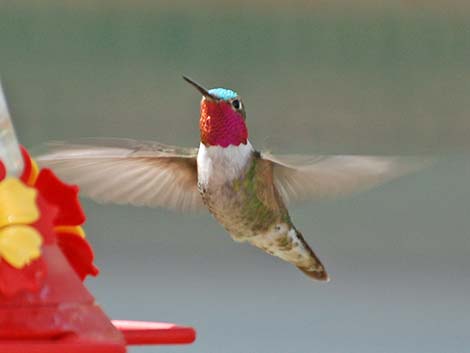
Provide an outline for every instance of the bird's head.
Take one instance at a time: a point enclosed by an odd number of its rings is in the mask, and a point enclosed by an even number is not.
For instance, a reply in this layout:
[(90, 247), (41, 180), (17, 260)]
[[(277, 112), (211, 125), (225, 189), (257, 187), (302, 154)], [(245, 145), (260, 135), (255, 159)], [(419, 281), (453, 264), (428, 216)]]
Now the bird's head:
[(216, 88), (208, 90), (187, 77), (183, 76), (185, 80), (196, 88), (203, 96), (200, 108), (200, 120), (199, 124), (200, 128), (201, 143), (207, 146), (216, 146), (227, 147), (231, 145), (237, 146), (241, 144), (247, 144), (248, 132), (245, 121), (246, 117), (243, 103), (237, 93), (229, 89), (221, 88)]

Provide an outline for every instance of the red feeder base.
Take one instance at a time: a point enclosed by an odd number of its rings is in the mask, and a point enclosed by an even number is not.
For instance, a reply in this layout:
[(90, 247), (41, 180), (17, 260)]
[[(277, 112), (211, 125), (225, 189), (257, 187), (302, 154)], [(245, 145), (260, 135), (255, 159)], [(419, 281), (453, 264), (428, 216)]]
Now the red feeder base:
[(0, 297), (0, 353), (81, 353), (85, 352), (102, 353), (124, 353), (126, 344), (123, 335), (115, 328), (99, 306), (95, 304), (94, 299), (71, 268), (57, 244), (43, 246), (43, 257), (48, 265), (48, 271), (42, 287), (38, 292), (23, 292), (11, 297)]
[(182, 327), (171, 324), (142, 322), (120, 321), (111, 322), (100, 307), (96, 305), (93, 298), (70, 267), (57, 245), (44, 245), (43, 256), (49, 265), (46, 279), (42, 288), (36, 293), (24, 292), (9, 298), (0, 296), (0, 353), (126, 353), (126, 345), (139, 344), (182, 344), (194, 342), (195, 332), (191, 327)]

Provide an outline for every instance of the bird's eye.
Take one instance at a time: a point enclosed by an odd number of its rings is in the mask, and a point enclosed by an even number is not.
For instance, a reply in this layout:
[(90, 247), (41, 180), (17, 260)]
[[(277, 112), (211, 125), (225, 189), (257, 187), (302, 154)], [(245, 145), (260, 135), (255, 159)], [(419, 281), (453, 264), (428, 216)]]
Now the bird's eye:
[(237, 110), (239, 110), (241, 107), (241, 102), (238, 100), (233, 100), (232, 102), (232, 106)]

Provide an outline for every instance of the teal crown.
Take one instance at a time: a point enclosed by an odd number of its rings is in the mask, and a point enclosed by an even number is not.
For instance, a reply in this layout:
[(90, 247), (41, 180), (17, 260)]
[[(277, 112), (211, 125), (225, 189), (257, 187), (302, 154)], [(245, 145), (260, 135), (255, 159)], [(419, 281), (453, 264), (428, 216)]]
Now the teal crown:
[(236, 92), (229, 89), (221, 88), (213, 88), (208, 91), (210, 94), (220, 99), (224, 100), (228, 100), (236, 98), (238, 95)]

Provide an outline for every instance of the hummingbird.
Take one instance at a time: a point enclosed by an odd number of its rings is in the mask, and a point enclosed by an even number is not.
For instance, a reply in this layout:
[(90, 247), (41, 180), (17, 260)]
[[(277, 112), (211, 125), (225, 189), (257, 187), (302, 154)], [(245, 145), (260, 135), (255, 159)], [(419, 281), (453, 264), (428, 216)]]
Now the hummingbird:
[(81, 193), (97, 201), (139, 206), (164, 207), (185, 211), (206, 208), (226, 230), (235, 241), (248, 243), (295, 266), (313, 280), (328, 281), (329, 277), (323, 264), (292, 221), (286, 205), (292, 201), (340, 196), (367, 189), (416, 169), (416, 160), (412, 157), (385, 157), (350, 155), (283, 155), (276, 156), (268, 152), (261, 152), (255, 149), (248, 138), (245, 106), (240, 96), (233, 90), (224, 88), (207, 89), (190, 78), (182, 77), (202, 95), (199, 118), (200, 142), (199, 148), (186, 148), (167, 145), (156, 142), (109, 138), (101, 139), (82, 139), (77, 142), (49, 142), (49, 152), (37, 158), (41, 166), (51, 168), (65, 181), (79, 185)]

